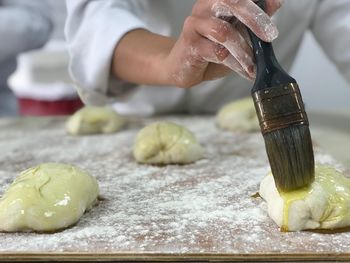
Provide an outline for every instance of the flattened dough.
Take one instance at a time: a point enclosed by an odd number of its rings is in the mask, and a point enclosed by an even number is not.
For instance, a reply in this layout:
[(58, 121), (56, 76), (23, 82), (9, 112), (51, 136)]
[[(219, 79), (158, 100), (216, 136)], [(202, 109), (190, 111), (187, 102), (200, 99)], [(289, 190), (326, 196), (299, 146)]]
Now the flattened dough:
[(152, 164), (185, 164), (192, 163), (202, 158), (203, 152), (202, 148), (193, 134), (183, 126), (168, 122), (158, 122), (150, 125), (142, 129), (137, 136), (134, 145), (134, 157), (139, 163)]
[(226, 105), (219, 111), (216, 117), (216, 122), (219, 128), (233, 132), (249, 132), (260, 131), (260, 128), (255, 108), (252, 98), (249, 97), (244, 99), (239, 100)]
[(281, 229), (283, 231), (297, 231), (309, 229), (333, 229), (342, 228), (350, 226), (350, 180), (332, 167), (323, 166), (316, 167), (315, 181), (310, 187), (299, 190), (286, 193), (279, 193), (276, 187), (272, 174), (265, 177), (261, 183), (260, 188), (260, 196), (267, 201), (269, 215)]
[(74, 135), (102, 134), (113, 133), (117, 132), (124, 126), (125, 122), (123, 118), (116, 112), (112, 108), (106, 107), (99, 107), (87, 106), (82, 109), (78, 111), (72, 116), (69, 119), (66, 125), (66, 129), (69, 134)]
[(47, 163), (23, 171), (14, 181), (0, 200), (0, 231), (12, 232), (19, 231), (54, 231), (66, 228), (76, 223), (86, 210), (90, 208), (96, 200), (99, 192), (98, 185), (96, 179), (83, 170), (71, 165), (52, 163)]

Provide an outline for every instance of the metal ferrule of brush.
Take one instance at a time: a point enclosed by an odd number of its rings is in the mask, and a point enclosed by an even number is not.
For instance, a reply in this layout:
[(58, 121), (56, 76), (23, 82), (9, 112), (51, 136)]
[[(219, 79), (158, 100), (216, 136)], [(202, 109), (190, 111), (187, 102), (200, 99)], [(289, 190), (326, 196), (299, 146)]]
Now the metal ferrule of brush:
[(288, 83), (288, 84), (257, 91), (253, 93), (253, 97), (257, 114), (259, 120), (262, 133), (265, 134), (281, 129), (289, 127), (291, 125), (309, 125), (308, 119), (307, 117), (299, 88), (296, 83)]

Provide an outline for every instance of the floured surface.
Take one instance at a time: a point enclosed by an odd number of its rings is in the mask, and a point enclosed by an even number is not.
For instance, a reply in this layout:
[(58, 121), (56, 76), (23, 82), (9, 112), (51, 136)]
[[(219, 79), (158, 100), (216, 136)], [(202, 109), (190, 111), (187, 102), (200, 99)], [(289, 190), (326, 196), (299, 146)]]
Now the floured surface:
[[(314, 253), (319, 252), (350, 253), (350, 233), (330, 234), (304, 233), (281, 233), (273, 222), (268, 218), (265, 205), (260, 198), (256, 199), (249, 197), (258, 191), (259, 182), (270, 171), (265, 155), (261, 134), (236, 135), (218, 130), (212, 118), (163, 118), (186, 126), (195, 134), (204, 147), (206, 158), (192, 165), (158, 167), (136, 164), (132, 158), (132, 142), (141, 125), (135, 123), (125, 130), (115, 135), (100, 135), (76, 138), (65, 135), (63, 119), (0, 121), (0, 193), (4, 190), (17, 174), (26, 168), (45, 162), (56, 162), (73, 163), (88, 171), (98, 179), (103, 200), (89, 212), (85, 214), (76, 226), (56, 234), (12, 234), (0, 233), (0, 252), (91, 252), (106, 253), (125, 252), (140, 253), (151, 252), (174, 253), (221, 253), (225, 254), (250, 253)], [(317, 153), (317, 160), (322, 163), (335, 163), (328, 155)]]

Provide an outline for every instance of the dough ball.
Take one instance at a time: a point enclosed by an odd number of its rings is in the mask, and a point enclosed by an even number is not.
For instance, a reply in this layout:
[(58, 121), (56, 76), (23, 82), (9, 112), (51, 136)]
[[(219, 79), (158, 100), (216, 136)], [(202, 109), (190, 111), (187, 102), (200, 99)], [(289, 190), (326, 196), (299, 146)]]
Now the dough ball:
[(272, 174), (265, 177), (261, 183), (259, 192), (262, 198), (267, 202), (269, 215), (283, 231), (297, 231), (309, 229), (333, 229), (346, 227), (350, 226), (350, 179), (346, 178), (343, 174), (331, 167), (325, 166), (316, 166), (315, 180), (310, 187), (304, 188), (299, 190), (288, 192), (278, 192)]
[(139, 163), (152, 164), (185, 164), (194, 162), (202, 158), (203, 152), (202, 148), (193, 134), (183, 126), (168, 122), (158, 122), (150, 125), (142, 129), (137, 136), (134, 145), (134, 157)]
[(249, 132), (260, 131), (260, 127), (255, 108), (252, 98), (249, 97), (244, 99), (239, 100), (226, 105), (219, 111), (216, 117), (216, 122), (219, 128), (233, 132)]
[(66, 228), (76, 223), (86, 210), (91, 208), (97, 198), (99, 191), (97, 181), (86, 172), (74, 166), (65, 164), (47, 163), (23, 171), (14, 181), (0, 200), (0, 231), (12, 232), (21, 231), (36, 231), (43, 232), (54, 231)]
[(116, 112), (112, 108), (106, 107), (100, 107), (86, 106), (80, 110), (70, 117), (66, 125), (67, 132), (72, 135), (79, 135), (98, 134), (102, 133), (105, 134), (110, 133), (114, 133), (118, 131), (123, 127), (125, 123), (123, 118)]

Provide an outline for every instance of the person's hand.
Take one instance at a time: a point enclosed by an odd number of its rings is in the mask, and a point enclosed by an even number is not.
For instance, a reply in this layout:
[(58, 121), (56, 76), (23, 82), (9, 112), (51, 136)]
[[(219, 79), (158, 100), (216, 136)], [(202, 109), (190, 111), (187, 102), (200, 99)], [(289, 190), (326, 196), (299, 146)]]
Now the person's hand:
[(269, 17), (281, 7), (281, 0), (266, 0), (266, 13), (262, 10), (251, 0), (197, 0), (193, 8), (191, 16), (186, 19), (179, 40), (159, 35), (143, 29), (137, 29), (129, 32), (118, 42), (113, 55), (111, 70), (115, 77), (124, 81), (138, 84), (151, 85), (174, 86), (189, 88), (204, 81), (223, 77), (234, 71), (246, 78), (251, 79), (255, 78), (256, 71), (249, 37), (245, 27), (249, 28), (258, 36), (269, 43), (278, 36), (278, 30)]
[(191, 87), (204, 81), (220, 78), (228, 74), (233, 70), (244, 77), (250, 79), (254, 79), (256, 73), (249, 37), (246, 30), (246, 26), (251, 29), (254, 33), (264, 41), (271, 42), (278, 36), (278, 30), (271, 20), (270, 16), (274, 14), (282, 4), (280, 0), (266, 0), (266, 13), (259, 8), (252, 0), (198, 0), (194, 6), (192, 11), (192, 15), (186, 19), (181, 35), (164, 59), (163, 73), (168, 77), (167, 82), (180, 87)]

